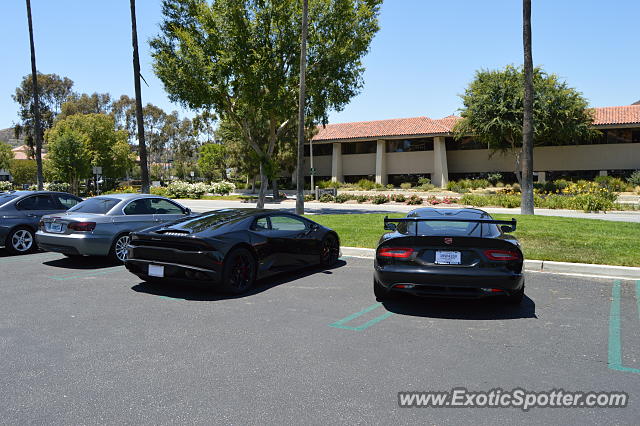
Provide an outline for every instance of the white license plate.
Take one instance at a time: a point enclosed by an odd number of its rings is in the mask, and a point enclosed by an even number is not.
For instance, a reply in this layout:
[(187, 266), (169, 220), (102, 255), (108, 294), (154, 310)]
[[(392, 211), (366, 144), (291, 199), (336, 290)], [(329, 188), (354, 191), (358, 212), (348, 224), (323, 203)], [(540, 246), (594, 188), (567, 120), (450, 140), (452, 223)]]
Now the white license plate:
[(149, 265), (148, 268), (148, 274), (149, 276), (158, 277), (164, 277), (164, 266), (156, 265)]
[(45, 223), (45, 227), (48, 232), (57, 233), (61, 233), (62, 231), (62, 223)]
[(435, 264), (461, 264), (461, 252), (457, 251), (436, 251), (435, 256)]

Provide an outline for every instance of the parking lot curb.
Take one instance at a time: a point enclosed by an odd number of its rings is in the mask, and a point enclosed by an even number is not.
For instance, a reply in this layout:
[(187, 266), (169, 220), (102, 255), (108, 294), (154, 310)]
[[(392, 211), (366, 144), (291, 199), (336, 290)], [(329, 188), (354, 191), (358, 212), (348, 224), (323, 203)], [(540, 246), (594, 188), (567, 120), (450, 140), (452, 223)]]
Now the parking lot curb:
[[(563, 274), (584, 275), (612, 278), (629, 279), (640, 280), (640, 267), (630, 267), (610, 265), (604, 265), (576, 263), (536, 260), (525, 260), (525, 271), (543, 272)], [(368, 258), (373, 259), (375, 255), (375, 249), (351, 247), (341, 247), (341, 251), (343, 255), (353, 257)]]

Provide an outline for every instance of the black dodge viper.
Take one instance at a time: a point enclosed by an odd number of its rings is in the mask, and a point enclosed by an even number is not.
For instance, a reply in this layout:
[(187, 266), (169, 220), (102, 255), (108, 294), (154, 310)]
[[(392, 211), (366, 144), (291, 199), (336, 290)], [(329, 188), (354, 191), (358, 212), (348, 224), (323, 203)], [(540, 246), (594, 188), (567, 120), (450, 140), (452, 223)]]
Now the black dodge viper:
[(211, 211), (196, 217), (188, 217), (175, 222), (135, 232), (131, 236), (128, 258), (125, 263), (127, 269), (146, 281), (155, 282), (165, 281), (198, 283), (215, 286), (224, 291), (239, 295), (250, 289), (256, 280), (274, 274), (303, 268), (313, 265), (332, 266), (339, 258), (340, 244), (337, 233), (306, 218), (284, 211), (241, 208)]
[(405, 218), (393, 219), (385, 218), (385, 229), (392, 231), (382, 236), (377, 247), (374, 265), (374, 294), (379, 301), (399, 293), (432, 297), (475, 298), (500, 296), (512, 303), (520, 303), (524, 295), (523, 254), (517, 239), (507, 233), (514, 231), (516, 227), (515, 218), (509, 221), (495, 220), (487, 213), (478, 209), (451, 209), (422, 208), (411, 211)]

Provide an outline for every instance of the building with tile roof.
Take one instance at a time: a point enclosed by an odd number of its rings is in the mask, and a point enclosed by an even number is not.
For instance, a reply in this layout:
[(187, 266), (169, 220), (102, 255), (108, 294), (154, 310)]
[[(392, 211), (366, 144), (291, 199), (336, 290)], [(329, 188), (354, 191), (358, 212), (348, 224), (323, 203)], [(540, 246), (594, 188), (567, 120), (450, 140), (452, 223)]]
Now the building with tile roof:
[[(333, 124), (321, 127), (306, 148), (307, 175), (311, 172), (311, 149), (313, 149), (314, 175), (319, 179), (331, 179), (335, 181), (354, 182), (363, 178), (374, 180), (381, 184), (415, 181), (421, 176), (430, 177), (434, 184), (444, 187), (450, 178), (471, 177), (493, 172), (514, 176), (515, 159), (511, 153), (494, 153), (470, 137), (455, 141), (452, 131), (454, 125), (461, 118), (453, 115), (438, 119), (420, 117)], [(593, 141), (576, 141), (574, 145), (552, 146), (542, 146), (534, 148), (534, 165), (539, 181), (564, 176), (592, 177), (597, 174), (625, 175), (640, 168), (640, 105), (634, 105), (594, 108), (594, 127), (602, 132), (602, 137)]]

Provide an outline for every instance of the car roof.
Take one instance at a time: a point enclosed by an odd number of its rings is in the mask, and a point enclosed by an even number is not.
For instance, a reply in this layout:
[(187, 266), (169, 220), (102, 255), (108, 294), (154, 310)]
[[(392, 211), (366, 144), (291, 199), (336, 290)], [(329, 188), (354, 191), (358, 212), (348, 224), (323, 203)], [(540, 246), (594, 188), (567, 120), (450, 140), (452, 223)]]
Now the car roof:
[(22, 197), (31, 195), (46, 194), (58, 194), (63, 193), (67, 194), (66, 192), (62, 191), (48, 191), (44, 190), (40, 191), (36, 190), (33, 191), (29, 190), (17, 190), (15, 191), (10, 191), (0, 192), (0, 194), (12, 194), (17, 196), (18, 197)]
[(413, 210), (408, 213), (407, 217), (445, 218), (450, 217), (460, 219), (468, 219), (491, 218), (491, 216), (486, 212), (482, 210), (474, 208), (460, 208), (456, 209), (446, 208), (421, 208)]
[(118, 193), (114, 194), (108, 194), (96, 196), (102, 198), (108, 198), (122, 200), (130, 200), (136, 198), (166, 198), (158, 195), (149, 194), (131, 193)]

